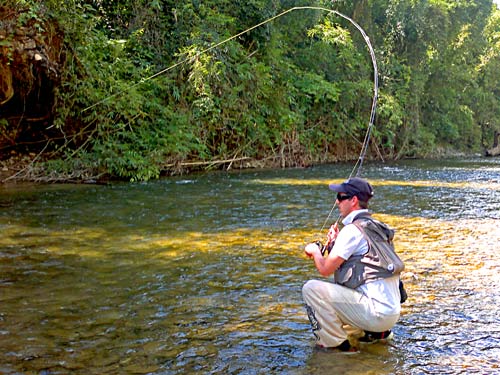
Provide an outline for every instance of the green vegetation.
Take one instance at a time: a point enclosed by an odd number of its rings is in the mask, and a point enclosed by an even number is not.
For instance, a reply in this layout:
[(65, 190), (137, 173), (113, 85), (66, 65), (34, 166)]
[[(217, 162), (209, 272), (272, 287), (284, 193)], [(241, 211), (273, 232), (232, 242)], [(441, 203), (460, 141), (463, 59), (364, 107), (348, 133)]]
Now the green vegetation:
[[(35, 144), (53, 161), (37, 166), (37, 175), (57, 172), (59, 176), (109, 176), (135, 180), (146, 180), (199, 167), (259, 165), (296, 166), (357, 158), (368, 125), (373, 91), (373, 77), (371, 61), (364, 40), (349, 22), (323, 11), (296, 10), (207, 52), (202, 51), (293, 6), (320, 6), (331, 9), (331, 1), (210, 0), (206, 1), (140, 0), (105, 1), (9, 0), (0, 10), (3, 31), (0, 35), (0, 73), (6, 82), (0, 94), (14, 93), (4, 104), (0, 95), (0, 146), (3, 151)], [(354, 19), (365, 29), (375, 49), (379, 70), (380, 94), (370, 155), (387, 159), (436, 156), (445, 151), (478, 152), (490, 147), (500, 127), (500, 13), (489, 0), (447, 1), (338, 0), (334, 9)], [(19, 83), (21, 65), (12, 42), (22, 26), (37, 31), (46, 45), (48, 62), (58, 57), (57, 79), (45, 73), (44, 78), (32, 81), (24, 91)], [(20, 121), (27, 109), (18, 103), (39, 104), (32, 88), (48, 91), (43, 127)], [(49, 141), (34, 144), (32, 137)]]

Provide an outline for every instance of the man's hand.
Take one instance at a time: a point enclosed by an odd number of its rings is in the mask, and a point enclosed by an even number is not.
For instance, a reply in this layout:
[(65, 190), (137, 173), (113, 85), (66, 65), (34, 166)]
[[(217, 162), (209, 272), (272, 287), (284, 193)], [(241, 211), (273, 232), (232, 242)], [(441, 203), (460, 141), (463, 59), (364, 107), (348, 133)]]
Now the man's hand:
[(311, 258), (312, 257), (313, 257), (315, 253), (319, 253), (317, 254), (321, 255), (321, 251), (319, 246), (315, 243), (310, 243), (305, 246), (305, 250), (304, 250), (306, 255)]
[(324, 246), (328, 247), (328, 245), (333, 244), (335, 241), (339, 233), (338, 223), (336, 221), (330, 228), (327, 234), (327, 244)]

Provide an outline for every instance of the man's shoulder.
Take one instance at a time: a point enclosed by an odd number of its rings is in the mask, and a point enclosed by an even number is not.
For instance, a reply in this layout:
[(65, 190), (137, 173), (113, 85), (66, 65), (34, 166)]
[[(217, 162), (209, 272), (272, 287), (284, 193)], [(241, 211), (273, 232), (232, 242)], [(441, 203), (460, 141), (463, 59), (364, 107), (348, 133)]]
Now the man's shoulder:
[(359, 209), (361, 210), (357, 210), (350, 212), (343, 221), (343, 224), (348, 225), (346, 224), (351, 224), (351, 223), (359, 218), (372, 216), (368, 209)]

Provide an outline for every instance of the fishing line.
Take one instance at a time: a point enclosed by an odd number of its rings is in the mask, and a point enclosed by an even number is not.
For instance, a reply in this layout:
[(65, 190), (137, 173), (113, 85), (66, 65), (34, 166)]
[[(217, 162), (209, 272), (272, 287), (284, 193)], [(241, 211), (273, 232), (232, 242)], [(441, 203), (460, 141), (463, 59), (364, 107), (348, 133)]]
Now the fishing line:
[[(349, 17), (335, 10), (322, 7), (312, 6), (302, 6), (298, 7), (293, 7), (261, 22), (241, 32), (198, 52), (194, 56), (186, 58), (148, 77), (144, 78), (125, 89), (107, 97), (82, 110), (84, 112), (112, 99), (126, 93), (131, 89), (157, 77), (187, 62), (195, 59), (201, 55), (206, 53), (257, 28), (262, 26), (296, 10), (318, 10), (327, 12), (331, 14), (335, 14), (348, 21), (358, 30), (364, 39), (369, 51), (373, 66), (374, 84), (373, 91), (373, 98), (369, 123), (367, 129), (360, 153), (359, 157), (350, 174), (349, 178), (360, 175), (369, 145), (371, 134), (374, 123), (376, 108), (378, 97), (378, 70), (374, 51), (368, 36), (358, 23)], [(332, 214), (335, 207), (334, 203), (320, 231), (323, 231)], [(340, 219), (340, 215), (336, 222), (337, 224)]]

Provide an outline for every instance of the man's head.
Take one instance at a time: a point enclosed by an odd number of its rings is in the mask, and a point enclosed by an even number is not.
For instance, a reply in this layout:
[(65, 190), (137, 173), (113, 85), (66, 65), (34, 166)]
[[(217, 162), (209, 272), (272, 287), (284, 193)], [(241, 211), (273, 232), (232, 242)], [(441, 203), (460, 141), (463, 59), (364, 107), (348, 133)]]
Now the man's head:
[[(357, 177), (353, 177), (344, 182), (340, 184), (330, 184), (329, 187), (332, 190), (338, 193), (337, 198), (338, 204), (345, 200), (350, 200), (354, 197), (356, 197), (355, 202), (352, 202), (358, 204), (360, 208), (367, 208), (369, 199), (370, 199), (374, 196), (373, 190), (370, 184), (365, 180)], [(355, 207), (352, 209), (356, 209)]]

